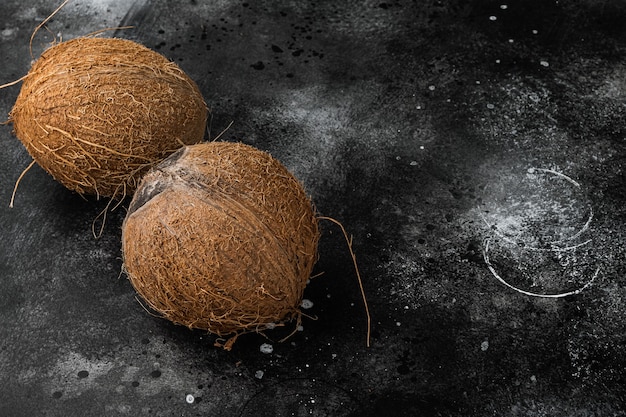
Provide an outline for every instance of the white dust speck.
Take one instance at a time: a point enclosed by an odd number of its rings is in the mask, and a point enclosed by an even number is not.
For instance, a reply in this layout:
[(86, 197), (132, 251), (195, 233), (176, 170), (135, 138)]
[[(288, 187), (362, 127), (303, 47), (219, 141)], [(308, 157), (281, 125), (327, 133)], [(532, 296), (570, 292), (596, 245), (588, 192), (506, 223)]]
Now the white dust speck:
[(17, 14), (17, 18), (21, 20), (33, 20), (42, 21), (38, 17), (37, 7), (31, 7), (29, 8), (25, 8)]
[(489, 342), (486, 340), (481, 343), (481, 351), (485, 352), (486, 351), (488, 350), (489, 346)]
[(6, 28), (1, 31), (0, 34), (3, 38), (9, 38), (13, 36), (17, 31), (17, 29), (13, 28)]
[(187, 394), (185, 399), (188, 404), (190, 404), (194, 403), (195, 399), (193, 395), (191, 394)]
[[(411, 166), (415, 166), (418, 165), (417, 161), (411, 161), (410, 164)], [(423, 146), (421, 146), (420, 149), (423, 149)]]
[(261, 370), (257, 370), (255, 373), (255, 378), (260, 379), (262, 379), (264, 375), (264, 372)]
[(495, 105), (491, 103), (489, 103), (485, 106), (489, 109), (494, 109), (495, 107)]
[(302, 308), (304, 309), (308, 309), (312, 308), (314, 304), (311, 300), (307, 299), (303, 299), (301, 305)]
[(544, 60), (542, 60), (541, 62), (540, 60), (540, 65), (544, 67), (548, 67), (549, 66), (549, 62)]
[(508, 5), (504, 4), (500, 5), (500, 7), (503, 11), (504, 10), (508, 9)]
[(494, 21), (498, 20), (496, 19), (498, 18), (494, 15), (493, 15), (489, 17), (489, 20)]
[(430, 91), (434, 91), (436, 88), (434, 85), (430, 85), (428, 88)]
[(273, 352), (273, 347), (272, 345), (267, 343), (263, 343), (260, 347), (260, 352), (265, 354), (269, 354)]

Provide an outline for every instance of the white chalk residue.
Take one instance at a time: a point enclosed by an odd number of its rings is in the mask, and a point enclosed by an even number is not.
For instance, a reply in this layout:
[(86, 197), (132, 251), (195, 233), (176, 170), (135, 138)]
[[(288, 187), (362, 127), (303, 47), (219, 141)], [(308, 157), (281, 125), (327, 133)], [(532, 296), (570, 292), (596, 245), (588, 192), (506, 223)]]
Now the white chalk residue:
[[(492, 195), (479, 214), (490, 234), (483, 242), (483, 258), (491, 274), (505, 286), (527, 296), (557, 298), (578, 294), (590, 286), (599, 274), (600, 267), (592, 267), (592, 239), (588, 233), (593, 217), (593, 211), (584, 198), (580, 184), (570, 177), (553, 169), (529, 168), (524, 178), (505, 177), (486, 191)], [(563, 291), (565, 287), (575, 288)], [(529, 289), (521, 289), (522, 285)]]
[(114, 364), (107, 360), (100, 360), (93, 358), (88, 358), (76, 352), (69, 352), (58, 359), (53, 370), (49, 388), (50, 392), (58, 391), (62, 391), (64, 398), (74, 398), (79, 396), (84, 392), (95, 387), (99, 384), (98, 378), (107, 374), (113, 368)]

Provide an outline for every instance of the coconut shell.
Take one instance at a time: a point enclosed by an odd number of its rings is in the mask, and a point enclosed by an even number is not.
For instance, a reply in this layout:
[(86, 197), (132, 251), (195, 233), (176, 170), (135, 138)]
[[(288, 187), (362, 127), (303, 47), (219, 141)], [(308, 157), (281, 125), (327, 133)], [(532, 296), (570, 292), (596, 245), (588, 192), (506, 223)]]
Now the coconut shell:
[(317, 257), (318, 223), (312, 203), (299, 182), (281, 163), (265, 152), (243, 144), (222, 142), (211, 142), (185, 147), (166, 159), (143, 178), (134, 196), (123, 224), (122, 245), (125, 270), (133, 286), (149, 306), (159, 314), (175, 323), (221, 335), (263, 330), (271, 323), (277, 324), (299, 315), (303, 292)]
[(10, 116), (16, 135), (36, 162), (66, 187), (81, 194), (120, 197), (133, 191), (142, 175), (153, 165), (186, 144), (193, 144), (202, 141), (205, 131), (208, 109), (197, 86), (177, 65), (161, 55), (133, 41), (107, 38), (79, 38), (54, 45), (45, 51), (28, 72)]

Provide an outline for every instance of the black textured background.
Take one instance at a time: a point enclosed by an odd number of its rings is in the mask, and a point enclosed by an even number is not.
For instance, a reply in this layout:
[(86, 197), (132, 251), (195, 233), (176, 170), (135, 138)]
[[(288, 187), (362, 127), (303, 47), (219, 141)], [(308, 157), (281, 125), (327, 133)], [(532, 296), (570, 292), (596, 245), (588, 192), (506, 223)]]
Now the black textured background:
[[(213, 347), (214, 336), (171, 325), (144, 312), (121, 268), (120, 229), (128, 201), (108, 215), (101, 239), (93, 239), (91, 227), (108, 202), (82, 198), (64, 189), (37, 166), (20, 183), (13, 210), (8, 208), (13, 185), (31, 159), (6, 125), (0, 133), (0, 416), (278, 416), (626, 416), (625, 226), (626, 86), (626, 5), (619, 0), (382, 1), (77, 0), (66, 5), (33, 40), (35, 58), (56, 38), (65, 40), (106, 28), (135, 26), (102, 34), (134, 39), (174, 60), (197, 82), (213, 112), (208, 140), (216, 137), (232, 123), (219, 140), (242, 141), (272, 153), (302, 181), (321, 214), (339, 219), (352, 235), (373, 319), (372, 347), (365, 347), (365, 314), (351, 260), (337, 227), (324, 221), (317, 273), (304, 295), (314, 303), (300, 333), (279, 344), (284, 331), (242, 336), (230, 353)], [(43, 0), (4, 0), (0, 17), (0, 84), (20, 78), (30, 67), (29, 39), (33, 29), (59, 5)], [(597, 276), (581, 294), (558, 298), (533, 298), (506, 287), (489, 271), (484, 256), (486, 238), (491, 243), (490, 262), (503, 279), (525, 291), (555, 294), (575, 290)], [(7, 115), (20, 89), (17, 85), (0, 90), (0, 111)], [(272, 354), (260, 353), (263, 342), (274, 345)]]

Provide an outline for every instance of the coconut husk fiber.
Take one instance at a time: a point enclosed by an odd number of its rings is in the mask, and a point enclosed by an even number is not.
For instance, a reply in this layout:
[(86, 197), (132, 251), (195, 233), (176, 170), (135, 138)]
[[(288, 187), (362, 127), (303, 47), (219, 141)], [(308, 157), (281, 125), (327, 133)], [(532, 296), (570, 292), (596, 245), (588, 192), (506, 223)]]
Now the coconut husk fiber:
[(304, 290), (317, 257), (319, 230), (314, 208), (300, 183), (281, 163), (265, 152), (244, 144), (224, 142), (210, 142), (184, 147), (158, 165), (143, 178), (131, 202), (123, 224), (122, 245), (125, 270), (133, 286), (147, 304), (162, 317), (190, 328), (203, 329), (220, 336), (263, 330), (270, 326), (300, 316), (300, 306)]
[(34, 64), (26, 76), (15, 104), (10, 114), (15, 134), (38, 164), (66, 187), (81, 194), (121, 197), (133, 191), (142, 175), (153, 165), (186, 144), (198, 143), (204, 138), (208, 109), (197, 86), (177, 65), (161, 55), (133, 41), (113, 38), (78, 38), (57, 44), (46, 50)]

